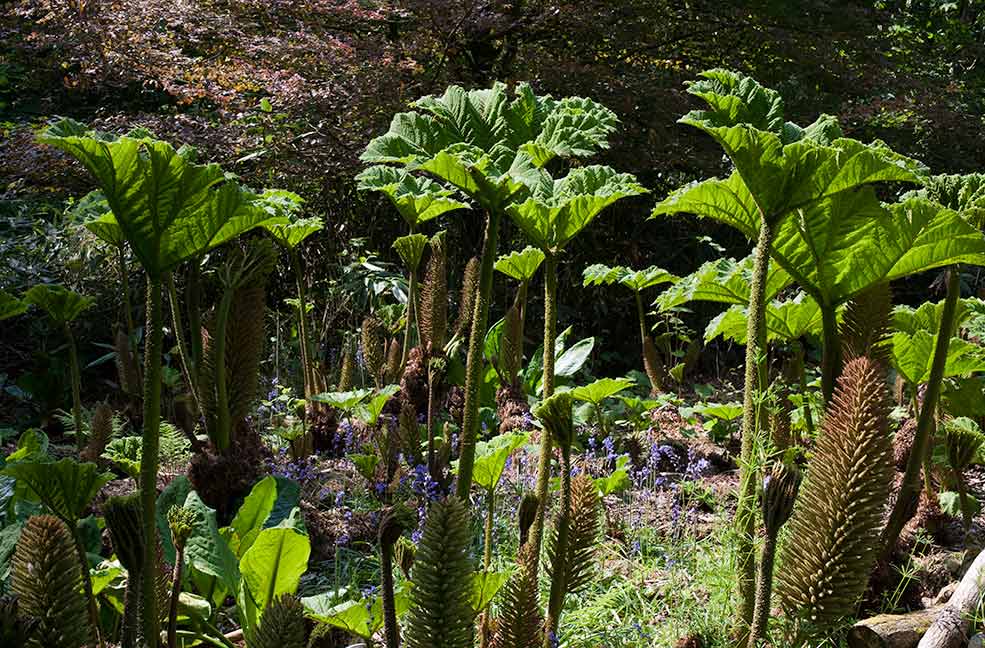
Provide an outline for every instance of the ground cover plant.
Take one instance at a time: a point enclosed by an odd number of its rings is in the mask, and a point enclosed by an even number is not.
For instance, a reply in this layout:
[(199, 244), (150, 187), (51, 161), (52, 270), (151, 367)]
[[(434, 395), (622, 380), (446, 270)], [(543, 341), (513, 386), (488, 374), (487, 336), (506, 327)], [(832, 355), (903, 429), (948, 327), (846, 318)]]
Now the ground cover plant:
[[(195, 149), (156, 118), (129, 123), (51, 117), (28, 127), (32, 150), (77, 174), (32, 227), (14, 218), (4, 232), (0, 323), (12, 333), (2, 355), (0, 445), (0, 645), (16, 647), (477, 648), (954, 647), (981, 642), (985, 530), (985, 311), (979, 272), (985, 264), (985, 178), (977, 168), (940, 168), (940, 157), (857, 128), (853, 111), (802, 103), (797, 79), (770, 85), (739, 69), (688, 64), (678, 124), (661, 112), (643, 118), (599, 84), (551, 94), (541, 78), (508, 76), (512, 28), (525, 33), (534, 10), (519, 2), (511, 24), (489, 6), (485, 31), (502, 30), (482, 83), (414, 81), (366, 127), (340, 112), (362, 141), (346, 154), (347, 212), (326, 210), (315, 185), (273, 170), (293, 156), (277, 142), (285, 128), (307, 146), (328, 147), (325, 122), (303, 131), (263, 95), (255, 111), (237, 114), (259, 137), (257, 149)], [(654, 143), (672, 129), (714, 153), (702, 174), (655, 174), (626, 159), (624, 145), (637, 136)], [(396, 13), (365, 3), (325, 13), (385, 23), (394, 43), (424, 9)], [(934, 37), (965, 44), (956, 24), (977, 30), (985, 9), (960, 2)], [(298, 8), (237, 3), (226, 8), (279, 31)], [(664, 254), (639, 242), (673, 238), (696, 255)], [(410, 49), (401, 53), (408, 75), (421, 75)], [(108, 71), (114, 48), (92, 39)], [(224, 112), (201, 95), (189, 110)], [(236, 174), (259, 159), (270, 173)], [(436, 70), (460, 56), (448, 43)], [(14, 213), (17, 186), (0, 197)], [(647, 13), (625, 2), (628, 17)]]

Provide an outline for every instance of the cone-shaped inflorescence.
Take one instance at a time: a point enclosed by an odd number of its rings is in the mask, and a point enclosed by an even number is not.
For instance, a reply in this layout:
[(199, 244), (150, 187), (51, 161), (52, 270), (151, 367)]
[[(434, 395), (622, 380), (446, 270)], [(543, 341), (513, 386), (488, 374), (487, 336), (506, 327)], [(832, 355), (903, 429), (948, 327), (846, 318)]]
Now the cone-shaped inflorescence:
[(883, 363), (888, 361), (889, 347), (887, 343), (891, 332), (892, 294), (888, 283), (879, 283), (848, 301), (843, 317), (840, 333), (842, 344), (842, 351), (845, 359), (866, 356)]
[(39, 623), (37, 619), (30, 618), (21, 614), (17, 600), (13, 597), (2, 597), (0, 601), (0, 646), (7, 648), (26, 648), (37, 630)]
[(427, 265), (421, 293), (420, 318), (421, 345), (432, 351), (440, 351), (444, 346), (447, 333), (448, 302), (447, 267), (447, 251), (445, 243), (445, 231), (440, 231), (430, 239), (431, 255)]
[(518, 556), (518, 568), (504, 587), (501, 599), (501, 612), (496, 624), (496, 631), (490, 648), (539, 648), (543, 640), (543, 618), (539, 603), (539, 594), (536, 571), (533, 567), (537, 558), (531, 556), (532, 549), (529, 545), (520, 548)]
[(471, 538), (469, 517), (466, 508), (456, 496), (430, 505), (422, 538), (416, 552), (412, 574), (413, 587), (404, 636), (404, 647), (409, 648), (473, 648), (474, 612), (471, 604), (473, 565), (468, 553)]
[(777, 589), (785, 612), (809, 632), (823, 632), (854, 612), (878, 553), (883, 510), (888, 498), (893, 474), (892, 446), (887, 417), (890, 406), (884, 371), (879, 363), (860, 356), (846, 364), (823, 422), (821, 434), (790, 524), (789, 534), (781, 555)]
[(476, 297), (479, 285), (479, 277), (480, 263), (478, 257), (472, 257), (466, 265), (463, 275), (463, 280), (459, 302), (456, 323), (454, 329), (454, 337), (461, 337), (468, 333), (471, 326)]
[(526, 492), (521, 500), (518, 513), (519, 539), (519, 543), (521, 546), (526, 543), (529, 531), (536, 517), (539, 506), (539, 501), (535, 493), (531, 492)]
[[(571, 506), (568, 541), (566, 555), (563, 563), (564, 571), (563, 579), (565, 594), (578, 593), (591, 579), (595, 562), (595, 552), (598, 539), (601, 532), (601, 503), (596, 484), (586, 473), (580, 473), (571, 480)], [(558, 561), (555, 554), (556, 534), (548, 548), (549, 574), (554, 578), (555, 565)]]
[(306, 642), (306, 631), (304, 607), (295, 597), (286, 594), (274, 599), (263, 613), (260, 625), (247, 635), (246, 640), (246, 648), (305, 648)]
[(90, 644), (91, 634), (85, 599), (82, 593), (82, 581), (77, 554), (72, 537), (64, 523), (54, 516), (44, 515), (29, 518), (22, 531), (14, 554), (12, 588), (17, 596), (20, 613), (37, 620), (37, 627), (28, 644), (31, 648), (79, 648)]
[(355, 361), (351, 346), (352, 345), (346, 342), (344, 351), (336, 390), (342, 392), (351, 390), (354, 384), (355, 374)]
[(361, 342), (364, 362), (367, 370), (378, 387), (382, 387), (382, 380), (386, 350), (386, 344), (384, 328), (381, 322), (374, 318), (367, 318), (363, 321)]
[(106, 403), (100, 403), (94, 408), (90, 423), (90, 432), (86, 447), (82, 451), (81, 459), (85, 461), (94, 462), (98, 461), (113, 434), (113, 409)]

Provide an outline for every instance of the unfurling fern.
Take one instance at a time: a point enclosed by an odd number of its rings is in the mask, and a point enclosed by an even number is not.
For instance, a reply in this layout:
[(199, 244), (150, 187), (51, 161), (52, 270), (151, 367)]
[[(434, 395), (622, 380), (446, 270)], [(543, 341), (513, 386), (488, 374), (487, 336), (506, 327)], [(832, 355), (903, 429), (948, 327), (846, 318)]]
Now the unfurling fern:
[(543, 640), (543, 620), (539, 602), (539, 594), (536, 571), (533, 566), (536, 562), (536, 557), (532, 555), (532, 547), (522, 546), (518, 554), (518, 568), (504, 587), (501, 599), (501, 613), (496, 623), (497, 628), (490, 648), (539, 648)]
[(20, 612), (17, 599), (13, 597), (2, 597), (0, 601), (0, 646), (7, 648), (26, 648), (37, 629), (39, 624), (38, 620), (24, 616)]
[(246, 640), (246, 648), (305, 648), (306, 642), (306, 632), (304, 608), (300, 602), (293, 596), (285, 594), (274, 599), (263, 613), (260, 625), (247, 635)]
[(888, 283), (881, 283), (870, 288), (849, 301), (846, 306), (840, 331), (843, 353), (846, 359), (865, 356), (884, 363), (888, 360), (889, 347), (887, 343), (891, 332), (892, 294)]
[(54, 516), (43, 515), (30, 518), (22, 530), (14, 556), (12, 589), (17, 594), (20, 613), (37, 620), (37, 627), (28, 644), (31, 648), (80, 648), (89, 644), (91, 631), (82, 585), (79, 563), (72, 537), (64, 523)]
[(463, 275), (463, 282), (459, 301), (457, 317), (453, 335), (458, 338), (462, 338), (467, 334), (471, 327), (475, 302), (479, 287), (479, 275), (480, 265), (478, 257), (473, 257), (467, 262)]
[(790, 530), (781, 555), (777, 589), (783, 609), (808, 633), (823, 632), (853, 613), (866, 585), (871, 568), (879, 552), (883, 510), (888, 499), (893, 473), (893, 452), (887, 417), (890, 406), (884, 370), (881, 363), (859, 356), (846, 364), (823, 422), (820, 437), (790, 523)]
[(362, 323), (361, 344), (365, 365), (371, 377), (378, 387), (383, 387), (382, 380), (386, 350), (384, 327), (380, 321), (369, 316)]
[(431, 504), (425, 524), (423, 535), (416, 552), (412, 574), (413, 585), (404, 638), (405, 648), (473, 648), (474, 614), (471, 602), (473, 574), (473, 565), (468, 553), (471, 538), (469, 514), (459, 498), (450, 498)]
[(421, 344), (425, 349), (438, 350), (443, 348), (447, 334), (448, 303), (447, 276), (447, 251), (445, 245), (445, 233), (442, 229), (430, 239), (431, 256), (428, 262), (421, 290), (420, 319)]

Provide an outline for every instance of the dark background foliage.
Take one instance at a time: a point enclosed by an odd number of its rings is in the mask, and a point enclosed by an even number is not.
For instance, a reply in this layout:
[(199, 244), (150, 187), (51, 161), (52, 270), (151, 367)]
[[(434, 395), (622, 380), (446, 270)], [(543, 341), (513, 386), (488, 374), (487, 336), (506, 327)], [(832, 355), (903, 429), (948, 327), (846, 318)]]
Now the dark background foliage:
[[(675, 123), (693, 104), (683, 85), (702, 69), (719, 66), (742, 70), (784, 94), (789, 119), (806, 123), (822, 112), (838, 115), (849, 135), (865, 140), (881, 138), (900, 151), (921, 158), (937, 173), (985, 169), (985, 2), (978, 0), (789, 1), (549, 0), (176, 0), (7, 0), (0, 5), (0, 216), (0, 287), (19, 291), (37, 280), (59, 280), (112, 297), (114, 288), (105, 286), (106, 262), (90, 258), (74, 240), (56, 242), (65, 200), (91, 188), (81, 169), (33, 143), (33, 131), (55, 115), (70, 116), (116, 132), (141, 124), (168, 140), (196, 145), (203, 157), (241, 175), (250, 185), (290, 188), (305, 196), (309, 214), (324, 216), (329, 226), (305, 252), (327, 345), (338, 345), (338, 330), (354, 328), (361, 313), (355, 299), (345, 293), (346, 264), (376, 249), (383, 261), (397, 261), (389, 242), (404, 231), (395, 212), (375, 196), (357, 195), (353, 181), (361, 149), (411, 100), (454, 83), (473, 87), (528, 79), (539, 93), (591, 96), (617, 111), (623, 126), (600, 161), (635, 174), (653, 194), (616, 205), (569, 247), (562, 269), (562, 324), (599, 337), (600, 370), (620, 371), (638, 365), (632, 305), (619, 290), (581, 289), (581, 269), (594, 262), (660, 266), (681, 274), (720, 254), (708, 236), (732, 255), (745, 256), (750, 245), (726, 229), (685, 219), (646, 223), (651, 203), (685, 181), (727, 172), (719, 149), (707, 138)], [(478, 215), (452, 215), (438, 224), (449, 229), (455, 272), (478, 250), (482, 232)], [(3, 335), (0, 373), (30, 361), (33, 341), (23, 322), (15, 335)], [(520, 234), (507, 226), (501, 251), (521, 246)], [(291, 283), (284, 276), (284, 294), (271, 293), (270, 306), (282, 309)], [(500, 313), (509, 299), (506, 282), (500, 282), (496, 307)], [(701, 311), (690, 322), (700, 330), (711, 311)], [(105, 325), (85, 332), (99, 340)], [(908, 288), (923, 292), (926, 281)]]

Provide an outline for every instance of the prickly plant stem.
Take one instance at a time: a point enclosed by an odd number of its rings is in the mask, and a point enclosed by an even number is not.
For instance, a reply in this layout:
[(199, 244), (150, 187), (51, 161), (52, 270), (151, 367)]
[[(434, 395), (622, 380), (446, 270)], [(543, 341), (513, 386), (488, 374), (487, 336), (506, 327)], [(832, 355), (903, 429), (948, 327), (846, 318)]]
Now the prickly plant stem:
[(736, 547), (740, 603), (738, 621), (740, 634), (744, 634), (753, 619), (755, 600), (755, 536), (757, 476), (754, 459), (754, 451), (758, 444), (758, 424), (762, 420), (759, 394), (764, 384), (762, 377), (764, 366), (760, 356), (766, 353), (765, 304), (766, 280), (769, 267), (769, 256), (773, 233), (767, 219), (763, 217), (756, 248), (756, 255), (751, 282), (748, 319), (741, 446), (739, 497), (735, 517)]
[(768, 626), (772, 588), (773, 573), (777, 540), (775, 533), (767, 533), (764, 544), (759, 570), (756, 593), (756, 600), (753, 621), (750, 632), (748, 648), (756, 648), (765, 639)]
[(814, 428), (813, 417), (808, 397), (806, 367), (805, 356), (805, 350), (803, 342), (799, 340), (796, 343), (796, 351), (798, 355), (799, 369), (799, 380), (801, 393), (803, 401), (802, 409), (805, 427), (808, 437), (813, 438), (814, 434)]
[(399, 648), (399, 630), (397, 622), (394, 593), (393, 561), (394, 557), (393, 544), (383, 540), (381, 544), (381, 584), (384, 620), (384, 629), (386, 648)]
[(837, 378), (841, 371), (842, 358), (841, 353), (841, 345), (837, 321), (836, 310), (833, 306), (822, 305), (821, 309), (822, 315), (822, 333), (823, 345), (821, 369), (822, 391), (825, 405), (829, 402), (833, 395)]
[(412, 344), (412, 334), (417, 333), (419, 339), (419, 330), (417, 330), (416, 317), (417, 274), (416, 269), (411, 269), (409, 274), (408, 301), (407, 302), (405, 320), (405, 329), (400, 369), (401, 374), (408, 361), (409, 354)]
[[(554, 394), (555, 372), (555, 347), (557, 320), (556, 302), (557, 296), (557, 256), (547, 253), (545, 261), (545, 311), (544, 318), (542, 398), (547, 398)], [(542, 543), (544, 525), (547, 508), (548, 485), (553, 451), (553, 443), (550, 435), (544, 429), (541, 434), (541, 444), (536, 487), (536, 495), (538, 499), (538, 508), (528, 538), (532, 545), (532, 556), (539, 557)], [(539, 565), (539, 558), (533, 564)]]
[(656, 392), (663, 391), (664, 386), (659, 375), (656, 371), (656, 367), (650, 367), (646, 359), (646, 345), (648, 338), (645, 310), (640, 292), (634, 290), (635, 301), (637, 308), (637, 313), (639, 322), (641, 345), (644, 363), (644, 368), (647, 372), (651, 385), (652, 390)]
[(159, 277), (149, 277), (147, 292), (147, 317), (145, 353), (143, 432), (141, 460), (140, 497), (142, 509), (143, 545), (143, 557), (141, 573), (142, 587), (142, 622), (145, 640), (151, 648), (157, 648), (159, 641), (159, 617), (157, 612), (156, 553), (156, 510), (161, 384), (160, 380), (163, 327), (161, 282)]
[(300, 256), (296, 250), (292, 249), (290, 253), (292, 267), (295, 275), (298, 303), (298, 326), (299, 344), (302, 367), (302, 378), (304, 385), (304, 393), (306, 399), (312, 395), (314, 389), (313, 368), (311, 363), (306, 310), (307, 300), (305, 283), (301, 263)]
[(480, 264), (480, 277), (478, 294), (475, 302), (467, 356), (464, 412), (463, 416), (461, 449), (459, 459), (459, 475), (455, 493), (463, 503), (468, 503), (473, 473), (475, 452), (479, 423), (480, 390), (483, 364), (483, 345), (487, 327), (490, 295), (492, 291), (493, 272), (497, 246), (500, 215), (497, 209), (488, 210)]
[(922, 406), (919, 412), (916, 431), (897, 499), (883, 534), (883, 558), (888, 557), (895, 547), (902, 529), (915, 512), (920, 488), (919, 478), (924, 459), (930, 447), (930, 438), (934, 425), (934, 419), (940, 394), (948, 350), (960, 294), (960, 283), (957, 268), (949, 269), (947, 291), (928, 381)]
[(135, 327), (134, 324), (132, 308), (130, 300), (129, 274), (126, 262), (125, 251), (125, 247), (121, 245), (117, 248), (118, 254), (118, 261), (121, 277), (121, 293), (125, 319), (128, 340), (130, 340)]
[(558, 518), (558, 524), (556, 544), (554, 548), (556, 559), (552, 575), (547, 617), (545, 627), (544, 648), (554, 648), (553, 638), (556, 634), (567, 588), (565, 577), (567, 570), (567, 551), (571, 512), (570, 455), (570, 446), (561, 446), (561, 512)]
[(80, 562), (80, 568), (87, 605), (92, 636), (96, 638), (99, 648), (103, 648), (104, 642), (99, 629), (99, 618), (96, 605), (96, 601), (93, 593), (91, 577), (87, 553), (81, 539), (77, 525), (74, 520), (62, 519), (71, 532), (78, 558)]
[(75, 339), (69, 323), (65, 321), (63, 328), (68, 346), (72, 400), (72, 410), (77, 449), (80, 453), (84, 447), (81, 407), (81, 383), (80, 370)]
[(184, 547), (176, 547), (176, 554), (174, 566), (172, 572), (172, 589), (170, 599), (167, 630), (167, 648), (176, 648), (177, 644), (177, 626), (178, 606), (181, 589), (182, 567), (183, 563)]
[(235, 291), (232, 286), (227, 286), (224, 290), (218, 309), (214, 340), (216, 395), (216, 428), (214, 442), (217, 450), (224, 450), (229, 447), (231, 439), (231, 422), (229, 409), (228, 390), (226, 379), (226, 359), (225, 354), (228, 320)]
[(492, 556), (493, 525), (495, 510), (495, 489), (488, 489), (487, 494), (487, 507), (484, 528), (484, 540), (483, 567), (484, 571), (488, 572), (491, 566)]
[(436, 384), (434, 373), (428, 371), (428, 393), (427, 416), (426, 424), (427, 430), (427, 464), (429, 475), (436, 476), (435, 453), (435, 425), (437, 413), (437, 400), (435, 392)]

